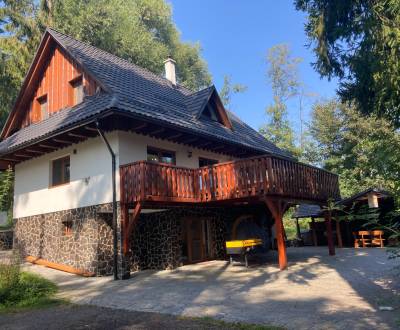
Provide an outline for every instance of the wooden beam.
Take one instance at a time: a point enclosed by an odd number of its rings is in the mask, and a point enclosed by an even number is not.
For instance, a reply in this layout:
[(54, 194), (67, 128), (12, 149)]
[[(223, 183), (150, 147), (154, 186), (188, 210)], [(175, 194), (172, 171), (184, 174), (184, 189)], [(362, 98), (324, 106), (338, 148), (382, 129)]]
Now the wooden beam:
[(181, 143), (185, 144), (189, 144), (194, 142), (198, 140), (200, 138), (194, 137), (196, 138), (193, 138), (186, 140)]
[(286, 245), (284, 237), (283, 217), (286, 207), (286, 203), (283, 201), (266, 198), (265, 202), (269, 210), (270, 210), (275, 221), (275, 230), (277, 242), (279, 266), (280, 270), (283, 270), (287, 268), (287, 260)]
[(58, 147), (45, 144), (39, 144), (39, 148), (40, 147), (48, 149), (56, 150), (59, 149)]
[(331, 221), (331, 210), (330, 212), (329, 210), (325, 212), (325, 219), (326, 229), (328, 244), (329, 255), (333, 256), (334, 254), (335, 256), (335, 248), (333, 240), (332, 226)]
[(140, 124), (136, 126), (131, 128), (133, 131), (138, 130), (140, 130), (146, 127), (147, 127), (148, 124), (146, 123), (140, 123)]
[(195, 147), (202, 148), (203, 148), (213, 143), (209, 141), (206, 142), (198, 145)]
[(19, 160), (12, 158), (3, 158), (2, 156), (1, 160), (3, 160), (11, 162), (18, 162)]
[(58, 143), (65, 144), (72, 144), (75, 142), (59, 139), (53, 139), (53, 141)]
[(29, 149), (25, 149), (24, 151), (36, 154), (40, 154), (41, 155), (45, 153), (45, 152), (37, 150)]
[(95, 276), (95, 274), (91, 272), (89, 272), (85, 270), (75, 268), (67, 265), (55, 263), (39, 258), (31, 256), (27, 256), (25, 260), (31, 263), (44, 266), (50, 268), (70, 273), (87, 277)]
[(80, 134), (72, 133), (68, 133), (68, 136), (80, 138), (85, 139), (89, 137), (90, 136)]
[(150, 135), (156, 135), (165, 131), (165, 128), (160, 128), (158, 129), (157, 129), (148, 133)]
[(30, 158), (33, 156), (31, 155), (18, 154), (14, 154), (15, 157), (26, 158)]
[(312, 217), (311, 220), (311, 224), (312, 234), (313, 242), (314, 246), (318, 246), (317, 236), (316, 233), (316, 229), (315, 227), (316, 225), (314, 217)]
[(85, 126), (84, 128), (89, 131), (98, 132), (97, 129), (89, 126)]
[(180, 133), (179, 133), (166, 137), (166, 139), (171, 140), (171, 139), (175, 139), (182, 136), (184, 134)]
[(335, 218), (336, 226), (336, 231), (338, 246), (339, 248), (343, 248), (343, 244), (341, 232), (340, 225), (339, 217), (338, 216)]
[(123, 205), (123, 210), (122, 208), (123, 216), (123, 231), (124, 229), (123, 238), (123, 251), (124, 255), (127, 255), (129, 251), (130, 245), (131, 236), (133, 231), (133, 229), (137, 222), (139, 218), (142, 206), (142, 204), (138, 202), (135, 206), (134, 211), (131, 216), (130, 218), (129, 215), (129, 209), (127, 205)]
[(211, 148), (212, 152), (213, 151), (219, 150), (225, 148), (225, 145), (221, 145)]

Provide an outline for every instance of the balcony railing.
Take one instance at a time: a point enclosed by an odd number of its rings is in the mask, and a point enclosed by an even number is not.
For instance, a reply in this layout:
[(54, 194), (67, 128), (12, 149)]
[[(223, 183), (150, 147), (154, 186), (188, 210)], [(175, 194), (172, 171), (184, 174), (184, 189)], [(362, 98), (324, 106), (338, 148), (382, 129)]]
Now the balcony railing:
[(270, 156), (260, 156), (193, 169), (143, 161), (120, 166), (121, 194), (121, 203), (131, 203), (141, 201), (164, 202), (168, 203), (179, 202), (187, 202), (194, 203), (241, 199), (260, 196), (275, 196), (292, 199), (324, 202), (329, 198), (339, 198), (338, 176), (315, 167), (286, 159)]

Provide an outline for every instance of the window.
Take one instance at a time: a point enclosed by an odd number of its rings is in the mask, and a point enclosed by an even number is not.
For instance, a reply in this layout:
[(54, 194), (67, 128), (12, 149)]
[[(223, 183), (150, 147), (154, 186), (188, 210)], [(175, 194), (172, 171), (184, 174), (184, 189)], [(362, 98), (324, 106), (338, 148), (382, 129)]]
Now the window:
[(52, 161), (51, 186), (55, 186), (68, 183), (70, 182), (70, 157), (68, 156), (66, 157), (60, 158)]
[(62, 222), (63, 228), (63, 233), (62, 231), (63, 236), (71, 236), (73, 232), (73, 222), (71, 221), (64, 221)]
[(218, 118), (216, 113), (213, 107), (209, 104), (208, 103), (202, 113), (202, 117), (203, 116), (207, 117), (214, 121), (218, 121)]
[(37, 101), (39, 105), (40, 110), (41, 120), (47, 119), (49, 117), (48, 108), (48, 104), (47, 95), (44, 95), (38, 98), (37, 97)]
[(218, 164), (218, 160), (210, 159), (199, 157), (199, 167), (207, 166), (212, 165)]
[(151, 147), (147, 147), (147, 160), (150, 161), (155, 162), (175, 165), (176, 161), (175, 152)]
[(70, 91), (70, 97), (71, 105), (75, 105), (80, 103), (83, 101), (84, 95), (84, 89), (83, 80), (82, 76), (80, 76), (70, 81), (71, 88)]

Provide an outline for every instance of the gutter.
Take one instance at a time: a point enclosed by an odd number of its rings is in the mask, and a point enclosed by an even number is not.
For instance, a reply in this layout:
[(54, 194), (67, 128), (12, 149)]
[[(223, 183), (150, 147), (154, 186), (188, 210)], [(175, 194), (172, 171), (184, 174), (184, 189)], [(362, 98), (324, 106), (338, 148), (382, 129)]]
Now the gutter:
[(116, 193), (116, 159), (115, 154), (112, 149), (103, 131), (101, 130), (99, 121), (97, 119), (95, 123), (98, 132), (100, 136), (105, 144), (111, 156), (112, 162), (112, 193), (113, 197), (112, 204), (113, 216), (112, 220), (113, 232), (113, 268), (114, 280), (118, 280), (118, 247), (117, 224), (117, 216)]

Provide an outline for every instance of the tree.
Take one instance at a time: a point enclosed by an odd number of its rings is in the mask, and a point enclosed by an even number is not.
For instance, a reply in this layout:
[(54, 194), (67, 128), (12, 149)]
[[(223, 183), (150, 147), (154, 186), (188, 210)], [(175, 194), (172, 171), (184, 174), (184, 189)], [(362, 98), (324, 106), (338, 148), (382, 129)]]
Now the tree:
[(172, 20), (171, 6), (163, 0), (43, 0), (39, 1), (33, 0), (0, 0), (0, 66), (0, 97), (2, 101), (0, 107), (0, 124), (3, 125), (6, 117), (14, 101), (46, 26), (51, 26), (57, 30), (112, 53), (159, 74), (164, 73), (163, 60), (170, 55), (177, 61), (177, 74), (178, 82), (191, 89), (197, 90), (209, 85), (211, 80), (206, 64), (201, 57), (199, 44), (193, 44), (185, 43), (180, 40), (180, 35)]
[(305, 29), (316, 56), (315, 68), (321, 75), (329, 78), (338, 77), (340, 82), (339, 93), (342, 101), (354, 101), (362, 113), (367, 114), (373, 113), (379, 117), (385, 117), (396, 127), (400, 127), (400, 59), (400, 2), (396, 0), (362, 0), (294, 0), (297, 9), (307, 12), (308, 18)]
[(302, 59), (298, 58), (292, 58), (290, 54), (287, 44), (281, 44), (273, 47), (268, 50), (267, 59), (269, 66), (267, 72), (267, 76), (271, 84), (273, 96), (273, 104), (269, 105), (266, 110), (269, 122), (260, 129), (260, 133), (278, 146), (289, 151), (295, 155), (299, 155), (299, 151), (295, 144), (294, 133), (288, 119), (288, 112), (286, 102), (291, 98), (298, 95), (300, 84), (298, 73), (298, 65)]
[(382, 188), (392, 192), (399, 198), (400, 194), (400, 183), (398, 179), (400, 172), (400, 155), (398, 151), (400, 147), (400, 133), (392, 129), (390, 122), (382, 118), (372, 115), (368, 116), (360, 114), (356, 107), (347, 105), (335, 100), (330, 100), (315, 104), (312, 113), (310, 127), (310, 133), (317, 147), (318, 155), (318, 163), (328, 170), (339, 174), (342, 196), (348, 196), (367, 188), (372, 187)]
[(238, 83), (232, 84), (232, 79), (230, 75), (225, 75), (224, 78), (224, 83), (222, 88), (221, 89), (219, 94), (223, 104), (226, 108), (230, 110), (231, 106), (231, 101), (233, 94), (243, 93), (247, 90), (247, 86)]

